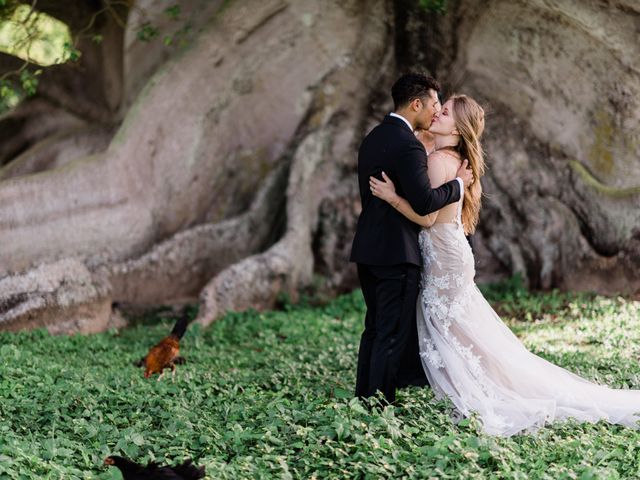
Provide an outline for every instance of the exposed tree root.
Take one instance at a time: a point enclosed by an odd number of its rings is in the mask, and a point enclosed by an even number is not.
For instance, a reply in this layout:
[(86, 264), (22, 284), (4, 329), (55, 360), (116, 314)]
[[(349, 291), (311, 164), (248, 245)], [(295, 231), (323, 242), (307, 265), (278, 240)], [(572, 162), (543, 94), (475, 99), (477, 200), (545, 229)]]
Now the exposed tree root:
[(10, 163), (33, 146), (51, 136), (63, 131), (77, 129), (86, 126), (86, 122), (66, 111), (52, 105), (43, 98), (38, 97), (26, 100), (13, 110), (0, 116), (0, 173), (2, 170), (2, 166)]
[(41, 265), (26, 273), (8, 276), (0, 280), (0, 330), (13, 330), (27, 328), (46, 327), (51, 333), (64, 333), (77, 332), (88, 333), (101, 331), (109, 327), (112, 313), (111, 304), (110, 287), (106, 279), (92, 274), (81, 261), (72, 258)]
[(79, 127), (60, 131), (41, 140), (3, 167), (0, 167), (0, 180), (55, 169), (75, 159), (94, 154), (106, 149), (113, 134), (111, 129), (101, 126), (94, 126), (90, 127)]
[(209, 278), (231, 264), (264, 249), (278, 233), (278, 218), (282, 213), (283, 191), (286, 187), (286, 170), (283, 166), (273, 171), (266, 180), (247, 213), (216, 224), (202, 224), (181, 232), (155, 246), (141, 257), (106, 267), (107, 275), (113, 287), (113, 298), (117, 301), (145, 304), (164, 303), (184, 297), (194, 298)]
[(297, 149), (293, 160), (287, 188), (287, 229), (283, 238), (265, 252), (248, 257), (226, 269), (212, 279), (204, 288), (200, 296), (201, 305), (197, 321), (205, 325), (209, 324), (227, 311), (254, 308), (262, 309), (271, 306), (280, 292), (287, 292), (294, 296), (300, 286), (307, 284), (311, 281), (314, 261), (311, 246), (311, 237), (317, 214), (317, 210), (320, 200), (318, 186), (324, 179), (318, 176), (318, 171), (329, 150), (330, 129), (326, 127), (306, 136)]

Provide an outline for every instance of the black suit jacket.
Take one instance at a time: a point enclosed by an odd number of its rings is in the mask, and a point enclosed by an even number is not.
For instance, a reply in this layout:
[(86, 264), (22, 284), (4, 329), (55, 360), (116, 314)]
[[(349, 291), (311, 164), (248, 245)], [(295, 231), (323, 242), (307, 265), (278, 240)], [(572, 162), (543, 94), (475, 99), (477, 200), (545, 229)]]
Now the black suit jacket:
[(369, 265), (393, 265), (405, 263), (421, 265), (421, 257), (418, 245), (418, 235), (420, 227), (407, 219), (386, 202), (373, 196), (369, 187), (369, 177), (374, 176), (379, 179), (383, 170), (394, 183), (397, 193), (408, 201), (416, 213), (424, 216), (460, 199), (460, 187), (457, 180), (453, 180), (435, 189), (431, 188), (427, 174), (427, 157), (424, 147), (404, 121), (396, 117), (387, 115), (382, 122), (367, 135), (360, 146), (358, 158), (358, 177), (362, 211), (359, 218), (351, 253), (351, 261)]

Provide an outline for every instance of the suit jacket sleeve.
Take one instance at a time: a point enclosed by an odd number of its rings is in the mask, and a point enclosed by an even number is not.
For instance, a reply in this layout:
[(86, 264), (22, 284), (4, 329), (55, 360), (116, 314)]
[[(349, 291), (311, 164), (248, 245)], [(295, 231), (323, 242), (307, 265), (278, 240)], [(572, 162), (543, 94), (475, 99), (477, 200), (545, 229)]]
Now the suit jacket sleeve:
[(417, 214), (423, 216), (436, 211), (447, 205), (460, 199), (460, 187), (457, 180), (450, 181), (435, 189), (432, 189), (427, 175), (426, 154), (422, 145), (416, 142), (409, 145), (401, 151), (396, 163), (398, 179), (408, 202)]

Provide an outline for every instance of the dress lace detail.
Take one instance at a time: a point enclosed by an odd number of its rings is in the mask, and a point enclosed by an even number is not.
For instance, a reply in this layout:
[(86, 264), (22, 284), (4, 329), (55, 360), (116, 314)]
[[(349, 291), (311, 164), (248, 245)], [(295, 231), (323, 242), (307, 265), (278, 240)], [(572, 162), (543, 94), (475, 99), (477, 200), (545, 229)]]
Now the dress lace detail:
[(533, 431), (548, 422), (571, 417), (580, 421), (595, 422), (602, 419), (634, 427), (640, 418), (640, 391), (611, 389), (592, 383), (529, 352), (519, 340), (500, 319), (477, 288), (474, 281), (475, 271), (473, 254), (463, 231), (461, 219), (462, 200), (459, 200), (456, 222), (438, 223), (420, 232), (419, 243), (423, 258), (423, 268), (421, 276), (421, 292), (418, 299), (417, 318), (421, 357), (426, 374), (438, 398), (449, 396), (459, 413), (466, 416), (477, 411), (484, 430), (491, 434), (508, 436), (524, 431)]

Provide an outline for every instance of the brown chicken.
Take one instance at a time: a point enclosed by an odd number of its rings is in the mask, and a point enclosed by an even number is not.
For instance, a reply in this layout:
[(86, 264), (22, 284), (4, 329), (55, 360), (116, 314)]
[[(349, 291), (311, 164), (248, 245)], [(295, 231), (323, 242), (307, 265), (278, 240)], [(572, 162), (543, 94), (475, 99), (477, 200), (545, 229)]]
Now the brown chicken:
[(171, 368), (173, 378), (175, 374), (175, 365), (179, 363), (184, 363), (184, 359), (179, 356), (179, 342), (186, 330), (189, 320), (188, 315), (183, 315), (176, 323), (171, 333), (150, 349), (148, 353), (140, 363), (145, 366), (144, 378), (148, 378), (154, 374), (159, 373), (158, 381), (164, 374), (164, 369)]

